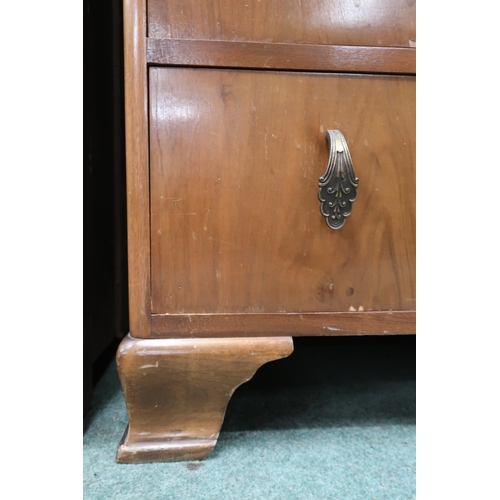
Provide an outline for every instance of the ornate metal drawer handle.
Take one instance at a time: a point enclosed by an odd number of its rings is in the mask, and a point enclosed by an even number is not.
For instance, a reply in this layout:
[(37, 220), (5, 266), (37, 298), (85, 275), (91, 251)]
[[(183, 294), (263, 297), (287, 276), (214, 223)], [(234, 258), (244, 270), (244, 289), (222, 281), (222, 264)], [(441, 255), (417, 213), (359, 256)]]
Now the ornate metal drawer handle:
[(340, 229), (344, 224), (347, 216), (351, 215), (352, 207), (352, 203), (357, 199), (357, 189), (359, 180), (355, 175), (349, 150), (344, 137), (340, 131), (336, 130), (327, 130), (326, 135), (326, 139), (329, 144), (329, 158), (326, 170), (323, 176), (319, 178), (319, 191), (318, 196), (321, 203), (320, 208), (321, 213), (325, 217), (327, 225), (332, 229)]

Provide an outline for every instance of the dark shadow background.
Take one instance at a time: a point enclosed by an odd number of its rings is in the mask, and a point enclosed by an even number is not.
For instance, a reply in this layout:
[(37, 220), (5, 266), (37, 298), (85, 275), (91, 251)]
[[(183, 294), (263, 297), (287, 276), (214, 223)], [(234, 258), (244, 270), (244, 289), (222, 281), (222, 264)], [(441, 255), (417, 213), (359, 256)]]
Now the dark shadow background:
[(271, 362), (262, 366), (251, 380), (238, 388), (229, 403), (223, 426), (225, 432), (253, 430), (329, 427), (336, 426), (402, 424), (415, 425), (416, 411), (416, 335), (392, 336), (340, 337), (294, 337), (294, 352), (287, 358)]
[(84, 33), (83, 48), (84, 77), (83, 110), (83, 240), (83, 297), (83, 362), (84, 367), (83, 412), (88, 413), (93, 389), (114, 356), (118, 343), (128, 331), (127, 275), (126, 246), (126, 207), (123, 72), (123, 43), (122, 0), (83, 0)]

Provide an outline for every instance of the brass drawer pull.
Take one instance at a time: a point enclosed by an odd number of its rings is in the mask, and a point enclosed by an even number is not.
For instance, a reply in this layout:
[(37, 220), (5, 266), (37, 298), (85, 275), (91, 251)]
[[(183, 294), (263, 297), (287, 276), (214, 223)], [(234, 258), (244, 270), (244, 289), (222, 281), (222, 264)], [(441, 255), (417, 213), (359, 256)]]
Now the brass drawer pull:
[(349, 150), (344, 137), (340, 131), (336, 130), (327, 130), (326, 135), (326, 139), (329, 145), (329, 158), (326, 170), (323, 176), (319, 178), (319, 191), (318, 196), (321, 203), (320, 210), (325, 219), (328, 226), (332, 229), (340, 229), (344, 224), (347, 216), (351, 215), (352, 207), (352, 203), (357, 199), (357, 189), (359, 180), (355, 175)]

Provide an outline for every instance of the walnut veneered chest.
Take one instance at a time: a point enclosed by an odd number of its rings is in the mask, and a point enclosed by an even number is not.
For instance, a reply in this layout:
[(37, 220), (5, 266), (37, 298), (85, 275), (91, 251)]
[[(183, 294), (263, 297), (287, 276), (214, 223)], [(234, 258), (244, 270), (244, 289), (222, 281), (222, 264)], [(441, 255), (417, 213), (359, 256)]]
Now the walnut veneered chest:
[(118, 452), (119, 461), (175, 460), (206, 456), (214, 446), (230, 394), (263, 363), (291, 353), (293, 335), (415, 334), (415, 4), (404, 0), (351, 1), (233, 1), (127, 0), (124, 6), (130, 319), (131, 331), (118, 353), (118, 366), (131, 421)]

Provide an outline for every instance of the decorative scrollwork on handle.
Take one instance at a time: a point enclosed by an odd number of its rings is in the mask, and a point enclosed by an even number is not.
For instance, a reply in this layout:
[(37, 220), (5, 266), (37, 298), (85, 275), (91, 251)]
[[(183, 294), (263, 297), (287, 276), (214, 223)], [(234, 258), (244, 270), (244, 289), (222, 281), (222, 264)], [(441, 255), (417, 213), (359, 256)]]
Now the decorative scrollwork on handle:
[(340, 229), (344, 224), (347, 216), (351, 214), (353, 202), (357, 199), (357, 189), (359, 180), (355, 175), (349, 150), (344, 137), (340, 131), (336, 130), (327, 130), (326, 135), (326, 139), (329, 145), (329, 158), (325, 174), (319, 178), (319, 191), (318, 196), (321, 203), (320, 210), (325, 219), (328, 226), (332, 229)]

